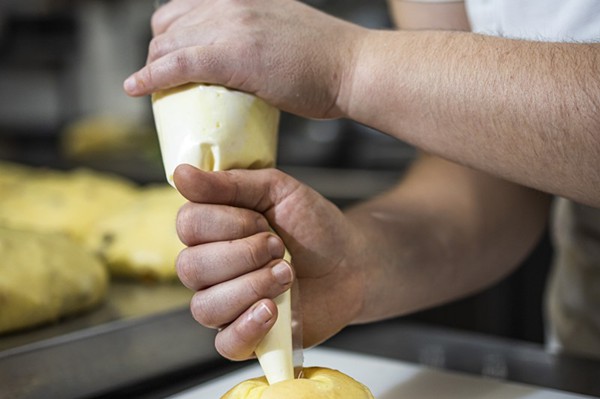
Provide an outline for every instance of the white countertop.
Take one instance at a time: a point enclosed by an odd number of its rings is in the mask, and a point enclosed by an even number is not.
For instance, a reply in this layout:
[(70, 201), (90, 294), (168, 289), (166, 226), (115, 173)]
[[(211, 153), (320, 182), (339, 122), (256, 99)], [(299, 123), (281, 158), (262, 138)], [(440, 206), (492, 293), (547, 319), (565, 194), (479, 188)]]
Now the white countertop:
[[(422, 399), (572, 399), (590, 397), (525, 385), (506, 382), (499, 380), (427, 368), (422, 366), (391, 359), (326, 348), (315, 348), (305, 352), (305, 366), (319, 366), (337, 369), (354, 378), (369, 387), (376, 399), (397, 399), (401, 398)], [(244, 380), (263, 375), (257, 363), (186, 391), (171, 398), (174, 399), (217, 399), (235, 385)]]

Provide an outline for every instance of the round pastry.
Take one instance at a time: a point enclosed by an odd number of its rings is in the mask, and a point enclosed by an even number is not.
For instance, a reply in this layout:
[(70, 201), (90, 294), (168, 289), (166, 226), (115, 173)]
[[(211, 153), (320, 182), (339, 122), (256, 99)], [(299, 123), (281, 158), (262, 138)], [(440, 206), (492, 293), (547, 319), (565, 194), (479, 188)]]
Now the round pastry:
[(302, 378), (277, 383), (270, 386), (265, 377), (250, 379), (239, 384), (226, 393), (221, 399), (375, 399), (368, 388), (359, 382), (339, 371), (320, 367), (304, 368)]

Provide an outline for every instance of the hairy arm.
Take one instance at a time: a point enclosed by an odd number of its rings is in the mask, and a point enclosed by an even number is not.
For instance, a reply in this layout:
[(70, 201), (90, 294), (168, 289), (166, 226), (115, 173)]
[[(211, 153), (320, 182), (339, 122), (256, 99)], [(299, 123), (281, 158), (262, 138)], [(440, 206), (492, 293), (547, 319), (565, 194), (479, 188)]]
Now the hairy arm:
[[(495, 282), (514, 269), (530, 251), (544, 229), (550, 198), (538, 192), (433, 156), (421, 154), (403, 181), (387, 194), (353, 208), (346, 214), (354, 223), (363, 227), (374, 247), (365, 250), (369, 257), (385, 254), (368, 275), (364, 310), (357, 321), (368, 321), (391, 315), (407, 313), (454, 299), (469, 294)], [(396, 25), (404, 30), (441, 29), (464, 32), (469, 29), (463, 2), (433, 4), (391, 0), (390, 5)], [(381, 304), (392, 304), (393, 308), (387, 309)]]
[(545, 227), (551, 197), (544, 194), (435, 157), (423, 156), (413, 166), (401, 184), (386, 194), (357, 206), (345, 214), (357, 226), (368, 245), (362, 248), (366, 284), (364, 305), (357, 321), (362, 322), (408, 313), (467, 295), (498, 281), (518, 266), (537, 242)]
[(428, 152), (518, 183), (594, 206), (600, 206), (600, 44), (575, 44), (532, 42), (490, 37), (463, 32), (413, 31), (388, 32), (370, 31), (365, 37), (355, 58), (353, 71), (342, 84), (338, 100), (344, 115), (402, 139)]
[(364, 29), (319, 12), (299, 2), (290, 0), (233, 0), (214, 2), (206, 0), (175, 0), (159, 9), (153, 20), (155, 37), (151, 43), (147, 65), (126, 81), (125, 88), (130, 95), (143, 95), (190, 81), (216, 83), (253, 93), (286, 111), (310, 117), (348, 117), (404, 140), (426, 151), (518, 183), (594, 206), (600, 205), (600, 44), (550, 43), (508, 39), (454, 31), (380, 31)]
[[(363, 233), (371, 238), (372, 247), (365, 250), (369, 257), (385, 254), (368, 274), (364, 308), (357, 321), (367, 321), (410, 312), (458, 298), (483, 288), (497, 281), (517, 267), (537, 242), (545, 226), (551, 197), (542, 193), (430, 155), (421, 155), (400, 184), (388, 193), (351, 209), (347, 215), (354, 223), (363, 227)], [(396, 24), (401, 28), (413, 30), (441, 28), (454, 31), (465, 31), (469, 28), (463, 4), (458, 2), (440, 4), (405, 2), (401, 0), (391, 0), (390, 4)], [(383, 304), (392, 304), (393, 308), (386, 309)]]

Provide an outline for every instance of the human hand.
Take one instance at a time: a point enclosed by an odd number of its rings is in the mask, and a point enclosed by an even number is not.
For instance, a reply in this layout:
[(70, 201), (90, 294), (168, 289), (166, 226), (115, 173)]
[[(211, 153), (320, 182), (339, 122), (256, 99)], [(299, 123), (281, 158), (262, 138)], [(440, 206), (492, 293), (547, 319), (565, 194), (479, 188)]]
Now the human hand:
[[(191, 311), (196, 320), (207, 327), (220, 328), (215, 341), (216, 348), (223, 356), (235, 360), (242, 360), (251, 357), (256, 347), (276, 321), (277, 309), (273, 299), (290, 287), (294, 277), (299, 283), (303, 317), (304, 346), (312, 346), (330, 337), (355, 319), (361, 310), (364, 292), (364, 279), (357, 267), (368, 262), (360, 262), (360, 239), (358, 229), (350, 224), (340, 210), (313, 190), (281, 172), (273, 169), (257, 170), (235, 170), (224, 172), (203, 172), (186, 164), (177, 168), (174, 177), (177, 188), (190, 202), (183, 206), (177, 217), (177, 228), (180, 239), (189, 247), (182, 251), (177, 260), (177, 273), (183, 284), (196, 292), (191, 302)], [(294, 272), (284, 260), (284, 242), (292, 256)], [(270, 232), (271, 226), (280, 237)]]
[(344, 85), (352, 75), (353, 61), (359, 51), (361, 40), (367, 30), (323, 13), (296, 0), (173, 0), (157, 10), (152, 19), (153, 39), (150, 44), (147, 64), (125, 81), (124, 88), (129, 95), (139, 96), (190, 82), (217, 84), (257, 95), (276, 107), (305, 117), (328, 118), (344, 116), (339, 104)]

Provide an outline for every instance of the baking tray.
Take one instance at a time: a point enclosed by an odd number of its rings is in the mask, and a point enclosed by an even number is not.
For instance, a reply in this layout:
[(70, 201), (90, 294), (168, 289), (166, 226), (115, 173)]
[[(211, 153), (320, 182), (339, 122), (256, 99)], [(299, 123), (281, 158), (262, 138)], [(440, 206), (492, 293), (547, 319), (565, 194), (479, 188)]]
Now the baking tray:
[(86, 314), (66, 319), (54, 324), (0, 337), (0, 398), (73, 398), (94, 397), (193, 366), (197, 374), (202, 374), (218, 365), (226, 363), (214, 350), (214, 331), (201, 327), (191, 317), (188, 305), (192, 293), (178, 284), (143, 284), (132, 282), (115, 282), (111, 286), (108, 298), (102, 306)]

